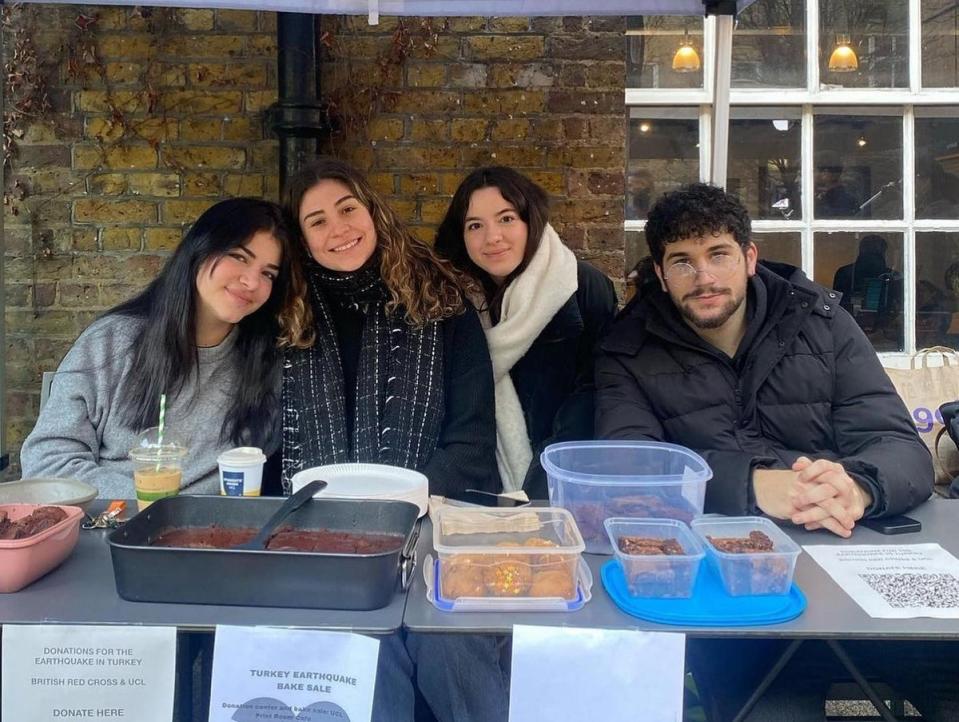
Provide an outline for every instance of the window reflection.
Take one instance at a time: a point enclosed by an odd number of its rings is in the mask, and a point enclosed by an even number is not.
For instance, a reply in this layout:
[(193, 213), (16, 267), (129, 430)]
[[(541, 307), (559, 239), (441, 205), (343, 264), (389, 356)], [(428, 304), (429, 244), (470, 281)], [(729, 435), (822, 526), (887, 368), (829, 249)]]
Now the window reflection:
[(845, 0), (841, 2), (820, 2), (820, 80), (822, 87), (863, 88), (896, 88), (909, 87), (908, 52), (908, 3), (903, 0)]
[(753, 239), (759, 251), (759, 259), (789, 264), (798, 267), (802, 266), (801, 241), (800, 233), (786, 232), (769, 232), (767, 233), (755, 233)]
[(632, 110), (629, 125), (629, 160), (627, 174), (626, 218), (630, 220), (645, 220), (648, 210), (658, 197), (666, 192), (699, 180), (699, 124), (697, 111), (693, 109), (676, 109), (670, 112), (670, 118), (660, 117), (638, 108)]
[(959, 279), (959, 232), (947, 233), (919, 232), (916, 236), (916, 260), (917, 266), (916, 289), (916, 343), (918, 348), (940, 345), (959, 347)]
[(805, 57), (805, 13), (804, 0), (781, 0), (777, 2), (758, 2), (748, 7), (738, 16), (732, 49), (732, 87), (806, 87)]
[(730, 133), (727, 188), (741, 199), (754, 219), (801, 219), (800, 182), (801, 122), (799, 109), (734, 109), (730, 127)]
[(815, 236), (815, 281), (821, 285), (833, 288), (842, 293), (841, 306), (852, 315), (878, 351), (898, 351), (904, 349), (903, 316), (904, 283), (902, 271), (903, 243), (902, 233), (822, 233)]
[(959, 117), (943, 118), (917, 117), (915, 123), (916, 151), (916, 217), (931, 219), (959, 219)]
[(901, 170), (902, 166), (902, 122), (899, 116), (845, 116), (824, 114), (816, 116), (814, 127), (815, 158), (814, 199), (814, 217), (821, 219), (899, 219), (903, 215)]
[(922, 28), (922, 85), (927, 88), (940, 87), (959, 87), (959, 4), (954, 0), (923, 0), (921, 6)]
[[(627, 18), (627, 87), (644, 88), (666, 88), (689, 89), (703, 87), (703, 23), (701, 19), (666, 16), (638, 16)], [(682, 62), (685, 56), (680, 57), (677, 67), (674, 71), (674, 60), (678, 51), (686, 42), (699, 60), (699, 67)]]

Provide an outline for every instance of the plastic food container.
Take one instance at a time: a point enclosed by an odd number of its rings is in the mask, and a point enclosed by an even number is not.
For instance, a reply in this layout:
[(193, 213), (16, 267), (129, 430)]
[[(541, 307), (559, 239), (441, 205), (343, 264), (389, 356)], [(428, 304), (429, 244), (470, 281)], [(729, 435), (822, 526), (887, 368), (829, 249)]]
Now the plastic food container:
[[(801, 552), (801, 548), (770, 520), (760, 517), (733, 517), (729, 518), (705, 518), (694, 520), (691, 525), (694, 533), (702, 542), (706, 550), (707, 558), (721, 578), (727, 593), (732, 596), (753, 595), (786, 595), (792, 584), (796, 561)], [(762, 531), (773, 543), (773, 550), (768, 552), (733, 553), (720, 551), (707, 538), (747, 538), (752, 531)]]
[(52, 570), (68, 557), (77, 543), (83, 511), (79, 507), (41, 504), (0, 504), (0, 511), (5, 511), (11, 520), (17, 520), (28, 515), (41, 506), (59, 506), (68, 516), (56, 524), (38, 534), (23, 539), (11, 540), (0, 540), (0, 594), (18, 591)]
[(578, 596), (577, 567), (585, 546), (571, 514), (567, 510), (548, 507), (515, 509), (481, 509), (441, 506), (433, 520), (433, 545), (438, 558), (438, 595), (450, 603), (462, 598), (489, 600), (491, 609), (497, 609), (496, 601), (502, 601), (506, 605), (518, 599), (538, 598), (574, 601)]
[(612, 517), (676, 519), (687, 523), (702, 514), (706, 483), (712, 476), (712, 470), (698, 454), (684, 447), (667, 443), (636, 441), (582, 441), (550, 445), (542, 452), (541, 461), (547, 475), (550, 504), (570, 510), (585, 541), (586, 551), (590, 553), (610, 554), (612, 550), (603, 526), (604, 519)]
[[(608, 518), (604, 523), (617, 562), (621, 565), (630, 595), (641, 597), (672, 598), (687, 598), (691, 596), (705, 552), (701, 544), (691, 532), (685, 523), (668, 519), (646, 519)], [(623, 537), (642, 537), (662, 540), (673, 539), (682, 547), (683, 554), (627, 554), (620, 549), (619, 540)]]

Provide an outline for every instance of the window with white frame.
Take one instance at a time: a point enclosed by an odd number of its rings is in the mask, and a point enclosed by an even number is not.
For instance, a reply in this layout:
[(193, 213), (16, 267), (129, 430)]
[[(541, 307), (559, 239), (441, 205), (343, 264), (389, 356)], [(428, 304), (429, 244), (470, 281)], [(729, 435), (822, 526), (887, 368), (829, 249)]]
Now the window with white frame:
[[(843, 291), (843, 305), (855, 317), (877, 350), (889, 358), (931, 345), (959, 346), (959, 0), (758, 0), (738, 17), (733, 42), (727, 185), (749, 208), (761, 257), (798, 265), (816, 282)], [(647, 253), (642, 230), (646, 212), (657, 196), (690, 181), (709, 178), (713, 48), (716, 41), (715, 19), (642, 17), (629, 19), (627, 44), (629, 133), (626, 199), (627, 263), (630, 268)]]

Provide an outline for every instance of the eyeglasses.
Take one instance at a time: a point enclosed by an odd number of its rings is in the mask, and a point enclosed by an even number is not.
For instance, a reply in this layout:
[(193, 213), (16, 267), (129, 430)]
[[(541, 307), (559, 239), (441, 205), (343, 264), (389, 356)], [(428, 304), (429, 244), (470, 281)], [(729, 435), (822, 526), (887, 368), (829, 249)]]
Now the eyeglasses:
[(664, 273), (666, 279), (675, 282), (690, 282), (700, 273), (707, 273), (718, 280), (723, 280), (729, 276), (739, 264), (741, 259), (741, 254), (715, 253), (707, 258), (704, 268), (698, 269), (689, 262), (678, 262), (669, 266)]

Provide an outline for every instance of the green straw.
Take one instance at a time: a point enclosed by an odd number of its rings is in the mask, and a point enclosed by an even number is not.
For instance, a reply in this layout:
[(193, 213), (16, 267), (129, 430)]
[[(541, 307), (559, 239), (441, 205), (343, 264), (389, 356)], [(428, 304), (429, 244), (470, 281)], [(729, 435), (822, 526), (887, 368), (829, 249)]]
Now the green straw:
[[(158, 432), (158, 446), (162, 448), (163, 440), (163, 436), (165, 421), (166, 394), (161, 394), (160, 398)], [(159, 473), (161, 464), (159, 458), (162, 454), (162, 450), (158, 449), (158, 460), (156, 470)]]

